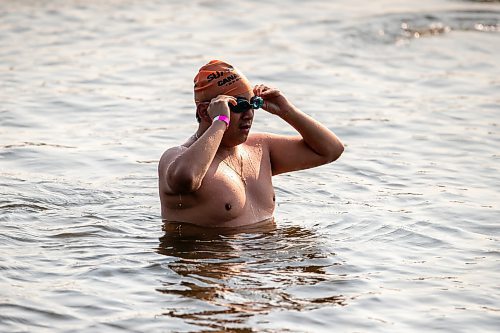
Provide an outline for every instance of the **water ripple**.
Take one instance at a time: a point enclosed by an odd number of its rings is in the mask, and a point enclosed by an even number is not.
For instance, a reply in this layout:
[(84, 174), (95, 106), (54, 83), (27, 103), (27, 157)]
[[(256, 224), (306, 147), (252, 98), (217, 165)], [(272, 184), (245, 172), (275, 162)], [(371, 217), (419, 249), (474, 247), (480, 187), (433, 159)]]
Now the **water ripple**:
[[(248, 1), (157, 1), (114, 0), (108, 1), (5, 1), (0, 10), (0, 99), (0, 313), (0, 332), (42, 331), (58, 332), (198, 332), (211, 331), (308, 332), (361, 331), (372, 332), (469, 331), (494, 332), (498, 331), (499, 229), (498, 100), (500, 69), (498, 59), (500, 14), (497, 2), (433, 0), (425, 3), (387, 0), (374, 2), (286, 0), (256, 3)], [(335, 131), (346, 144), (346, 152), (336, 163), (273, 178), (277, 197), (276, 224), (266, 230), (210, 231), (183, 237), (162, 229), (157, 188), (157, 159), (166, 148), (180, 143), (196, 129), (191, 89), (194, 69), (217, 54), (237, 64), (255, 84), (263, 82), (278, 86), (301, 109)], [(254, 130), (294, 134), (280, 119), (259, 110), (255, 112)]]
[(344, 28), (342, 29), (348, 38), (370, 43), (381, 43), (385, 44), (390, 43), (400, 43), (406, 40), (416, 39), (426, 37), (443, 35), (455, 31), (494, 32), (500, 31), (500, 11), (488, 10), (459, 10), (457, 11), (434, 11), (430, 13), (392, 13), (369, 18), (369, 20), (364, 19), (362, 23)]

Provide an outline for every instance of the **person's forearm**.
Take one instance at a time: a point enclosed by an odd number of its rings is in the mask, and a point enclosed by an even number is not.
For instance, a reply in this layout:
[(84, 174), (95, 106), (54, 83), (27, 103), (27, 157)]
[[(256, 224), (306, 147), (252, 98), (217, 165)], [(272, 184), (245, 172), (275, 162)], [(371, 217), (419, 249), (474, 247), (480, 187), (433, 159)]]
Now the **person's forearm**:
[(297, 130), (302, 137), (306, 145), (312, 150), (319, 155), (327, 158), (331, 161), (336, 160), (342, 153), (344, 149), (343, 145), (336, 135), (326, 127), (294, 106), (290, 104), (279, 116)]
[(167, 180), (171, 187), (180, 192), (190, 192), (195, 191), (200, 187), (204, 177), (213, 160), (223, 136), (226, 128), (226, 124), (220, 121), (214, 121), (212, 125), (204, 132), (202, 136), (172, 162), (168, 168), (167, 173)]

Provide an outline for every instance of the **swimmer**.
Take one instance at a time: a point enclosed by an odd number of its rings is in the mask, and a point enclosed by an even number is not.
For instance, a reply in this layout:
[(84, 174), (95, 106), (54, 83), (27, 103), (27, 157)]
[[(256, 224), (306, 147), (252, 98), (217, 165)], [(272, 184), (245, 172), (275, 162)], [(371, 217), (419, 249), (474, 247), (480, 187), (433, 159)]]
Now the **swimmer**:
[[(311, 168), (335, 161), (342, 154), (344, 147), (335, 134), (323, 125), (297, 108), (277, 89), (261, 84), (253, 87), (240, 71), (228, 63), (218, 60), (213, 60), (201, 67), (194, 79), (194, 96), (198, 126), (196, 132), (182, 145), (165, 150), (159, 162), (159, 189), (162, 219), (166, 222), (183, 222), (205, 227), (238, 227), (272, 219), (275, 207), (275, 195), (272, 182), (272, 176), (289, 172)], [(268, 133), (250, 133), (254, 115), (261, 109), (278, 117), (298, 133), (291, 136)]]

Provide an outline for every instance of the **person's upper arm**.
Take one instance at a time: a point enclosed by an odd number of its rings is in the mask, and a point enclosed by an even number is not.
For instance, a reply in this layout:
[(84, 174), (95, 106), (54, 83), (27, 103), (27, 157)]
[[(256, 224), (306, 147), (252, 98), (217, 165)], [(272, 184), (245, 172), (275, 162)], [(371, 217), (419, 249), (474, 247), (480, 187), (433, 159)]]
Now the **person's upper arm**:
[(330, 162), (330, 160), (326, 157), (318, 154), (307, 145), (300, 135), (290, 136), (271, 134), (263, 134), (263, 141), (267, 147), (269, 152), (272, 170), (273, 175), (315, 167)]
[(159, 162), (158, 169), (159, 183), (159, 187), (160, 191), (165, 192), (170, 194), (174, 193), (174, 192), (169, 184), (168, 179), (169, 179), (168, 174), (168, 169), (170, 165), (186, 148), (181, 146), (171, 148), (164, 152)]

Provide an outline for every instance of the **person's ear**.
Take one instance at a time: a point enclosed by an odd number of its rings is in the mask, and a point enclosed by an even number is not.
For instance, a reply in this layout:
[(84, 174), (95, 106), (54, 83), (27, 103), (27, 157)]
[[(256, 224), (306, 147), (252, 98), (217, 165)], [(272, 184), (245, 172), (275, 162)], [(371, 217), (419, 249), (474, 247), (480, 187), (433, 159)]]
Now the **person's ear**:
[(208, 113), (208, 109), (209, 103), (207, 102), (202, 102), (198, 104), (197, 105), (197, 113), (198, 115), (203, 121), (211, 123), (212, 120), (210, 118)]

